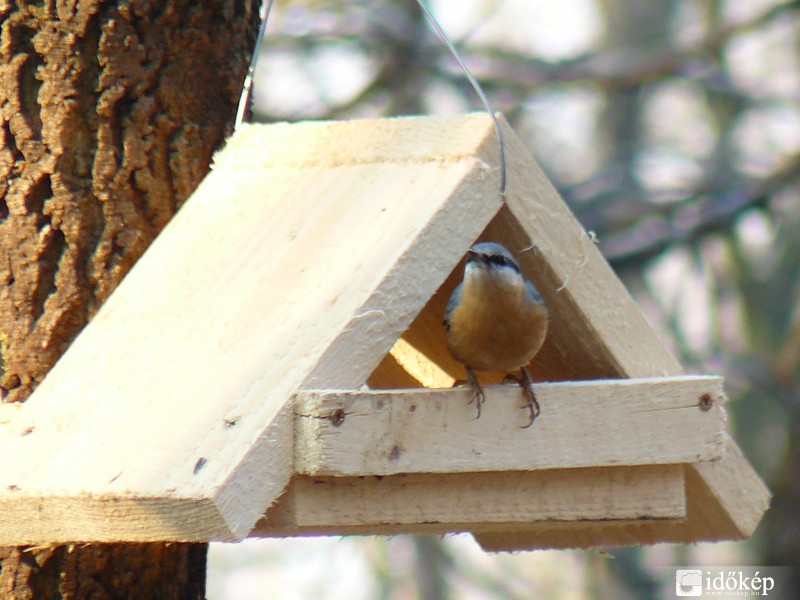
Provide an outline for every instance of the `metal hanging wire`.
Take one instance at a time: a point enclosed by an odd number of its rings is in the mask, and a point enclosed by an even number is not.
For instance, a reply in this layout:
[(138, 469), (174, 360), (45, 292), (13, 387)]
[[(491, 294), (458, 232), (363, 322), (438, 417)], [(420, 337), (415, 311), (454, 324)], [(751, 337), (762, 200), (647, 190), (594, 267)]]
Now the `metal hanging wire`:
[[(506, 183), (507, 179), (504, 141), (502, 128), (483, 89), (467, 65), (459, 51), (422, 0), (415, 0), (429, 23), (454, 58), (492, 120), (498, 143), (501, 174), (500, 185), (500, 198), (505, 201)], [(261, 23), (255, 46), (245, 79), (237, 111), (234, 127), (235, 130), (244, 120), (250, 105), (254, 72), (260, 49), (264, 36), (268, 19), (274, 0), (266, 0), (261, 3), (260, 11)]]
[(501, 172), (500, 191), (500, 198), (505, 202), (506, 180), (506, 165), (503, 133), (500, 124), (482, 87), (466, 64), (461, 54), (422, 0), (417, 0), (417, 3), (430, 24), (456, 61), (492, 120), (499, 147), (499, 160)]
[(259, 11), (261, 21), (259, 31), (241, 93), (234, 125), (235, 131), (244, 120), (250, 106), (254, 73), (257, 60), (260, 53), (260, 48), (263, 41), (269, 16), (274, 0), (262, 0)]

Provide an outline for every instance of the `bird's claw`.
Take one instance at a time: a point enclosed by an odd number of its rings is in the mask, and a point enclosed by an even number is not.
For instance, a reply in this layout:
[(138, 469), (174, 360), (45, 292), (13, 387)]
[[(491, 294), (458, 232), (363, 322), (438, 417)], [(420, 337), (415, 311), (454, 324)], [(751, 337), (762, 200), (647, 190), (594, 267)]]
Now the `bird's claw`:
[(476, 419), (480, 418), (482, 405), (485, 401), (485, 394), (474, 372), (469, 368), (467, 368), (467, 373), (468, 381), (472, 391), (471, 400), (470, 398), (469, 404), (476, 402), (477, 412)]
[(532, 381), (526, 369), (525, 368), (521, 368), (522, 377), (518, 380), (527, 398), (527, 401), (523, 408), (528, 408), (530, 412), (529, 421), (527, 425), (520, 427), (526, 429), (532, 425), (540, 413), (540, 407), (535, 395)]
[(476, 419), (480, 418), (481, 414), (481, 407), (485, 400), (485, 395), (482, 388), (479, 386), (472, 390), (472, 396), (469, 402), (470, 405), (474, 401), (476, 404), (477, 410)]
[[(518, 378), (511, 374), (506, 375), (502, 383), (504, 384), (514, 382), (520, 385), (527, 400), (523, 407), (529, 409), (529, 422), (520, 428), (527, 429), (532, 425), (540, 413), (540, 407), (534, 391), (533, 381), (525, 368), (521, 368), (521, 377)], [(485, 394), (474, 372), (469, 368), (467, 368), (467, 378), (472, 392), (469, 404), (476, 403), (477, 411), (476, 419), (480, 418), (482, 405), (485, 401)]]

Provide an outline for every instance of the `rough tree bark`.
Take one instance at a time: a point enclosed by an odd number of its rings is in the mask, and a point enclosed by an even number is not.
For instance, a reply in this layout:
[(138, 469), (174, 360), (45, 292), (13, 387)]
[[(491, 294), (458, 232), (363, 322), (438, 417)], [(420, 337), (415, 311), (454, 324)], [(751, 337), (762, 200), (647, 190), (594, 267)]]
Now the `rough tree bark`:
[[(230, 132), (238, 97), (257, 31), (258, 0), (107, 0), (0, 0), (0, 394), (4, 402), (24, 401), (205, 174), (212, 154)], [(206, 546), (202, 544), (124, 544), (116, 545), (81, 545), (36, 549), (0, 548), (0, 598), (200, 598), (204, 597)]]

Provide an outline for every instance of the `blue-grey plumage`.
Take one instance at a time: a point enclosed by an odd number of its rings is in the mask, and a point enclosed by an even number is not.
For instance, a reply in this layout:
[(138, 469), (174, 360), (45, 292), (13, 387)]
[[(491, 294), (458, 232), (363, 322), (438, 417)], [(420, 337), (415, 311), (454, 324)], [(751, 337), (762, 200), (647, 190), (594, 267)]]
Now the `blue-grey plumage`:
[(464, 365), (478, 405), (478, 414), (484, 396), (473, 370), (522, 370), (523, 387), (528, 388), (531, 424), (539, 410), (525, 367), (540, 349), (546, 336), (549, 318), (547, 309), (534, 284), (524, 278), (516, 261), (509, 251), (499, 244), (491, 242), (475, 244), (468, 252), (464, 279), (454, 291), (446, 309), (444, 323), (447, 330), (447, 346), (454, 358)]

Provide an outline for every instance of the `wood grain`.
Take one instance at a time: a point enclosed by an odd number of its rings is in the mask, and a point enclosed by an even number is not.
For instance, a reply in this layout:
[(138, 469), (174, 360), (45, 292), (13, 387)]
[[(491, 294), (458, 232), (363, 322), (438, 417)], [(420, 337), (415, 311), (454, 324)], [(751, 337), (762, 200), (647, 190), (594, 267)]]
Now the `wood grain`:
[(725, 442), (725, 450), (722, 460), (685, 465), (687, 514), (685, 519), (670, 522), (643, 520), (637, 523), (595, 523), (583, 527), (565, 528), (543, 527), (537, 524), (518, 523), (516, 528), (505, 527), (477, 533), (475, 537), (486, 551), (507, 551), (558, 548), (582, 548), (602, 546), (606, 547), (663, 543), (685, 544), (726, 540), (744, 540), (753, 534), (762, 514), (768, 509), (770, 494), (768, 490), (742, 457), (738, 448), (729, 437)]
[(633, 521), (653, 519), (671, 521), (685, 517), (686, 506), (683, 491), (683, 468), (679, 465), (643, 466), (506, 473), (409, 474), (384, 477), (295, 477), (286, 492), (258, 525), (254, 535), (303, 535), (327, 533), (393, 534), (419, 524), (442, 526), (442, 531), (464, 531), (521, 522), (554, 524), (614, 520)]
[[(536, 384), (535, 391), (543, 412), (530, 429), (521, 429), (529, 421), (523, 395), (517, 385), (485, 387), (486, 402), (480, 419), (476, 419), (469, 389), (370, 391), (304, 391), (297, 396), (296, 472), (311, 475), (352, 476), (385, 475), (400, 473), (448, 473), (472, 471), (515, 471), (598, 466), (685, 463), (720, 459), (726, 438), (722, 385), (720, 377), (682, 377)], [(700, 398), (706, 396), (714, 403), (707, 412), (699, 408)]]

